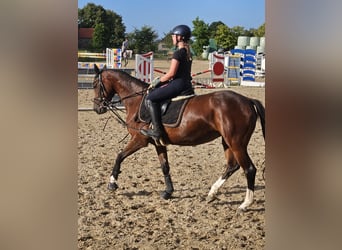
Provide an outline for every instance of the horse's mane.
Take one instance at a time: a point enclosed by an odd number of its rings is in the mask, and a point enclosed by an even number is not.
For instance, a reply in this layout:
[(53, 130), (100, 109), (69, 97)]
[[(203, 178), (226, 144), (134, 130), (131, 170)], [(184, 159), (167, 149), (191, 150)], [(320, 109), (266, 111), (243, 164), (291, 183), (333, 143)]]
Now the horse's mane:
[(106, 69), (106, 71), (112, 72), (118, 75), (122, 80), (126, 82), (130, 82), (132, 81), (136, 83), (138, 85), (144, 88), (147, 88), (149, 84), (148, 84), (133, 76), (122, 70), (118, 69)]

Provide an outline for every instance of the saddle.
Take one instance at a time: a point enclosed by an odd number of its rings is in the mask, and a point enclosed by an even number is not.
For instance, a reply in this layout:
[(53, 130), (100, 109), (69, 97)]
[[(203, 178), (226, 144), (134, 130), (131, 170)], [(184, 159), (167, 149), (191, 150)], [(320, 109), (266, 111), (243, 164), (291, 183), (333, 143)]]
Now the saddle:
[[(161, 103), (160, 102), (161, 110), (161, 117), (163, 125), (169, 127), (177, 127), (179, 124), (181, 120), (184, 109), (186, 105), (190, 98), (191, 98), (195, 95), (193, 91), (187, 91), (176, 97), (175, 98), (166, 100)], [(150, 123), (151, 121), (150, 113), (148, 111), (146, 103), (146, 94), (145, 94), (140, 105), (138, 115), (139, 120), (146, 123)]]

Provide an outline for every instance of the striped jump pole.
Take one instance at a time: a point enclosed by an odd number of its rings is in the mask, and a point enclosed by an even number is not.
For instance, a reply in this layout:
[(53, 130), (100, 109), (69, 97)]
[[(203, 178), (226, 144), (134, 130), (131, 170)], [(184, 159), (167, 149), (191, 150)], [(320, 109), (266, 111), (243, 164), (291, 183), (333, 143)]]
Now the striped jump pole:
[(167, 72), (159, 70), (159, 69), (154, 68), (154, 71), (159, 73), (166, 74)]
[(193, 74), (191, 75), (192, 77), (206, 73), (211, 72), (211, 70), (209, 69), (207, 70), (201, 71)]
[(79, 58), (83, 57), (92, 58), (102, 58), (102, 59), (106, 58), (106, 54), (104, 53), (98, 53), (82, 52), (78, 52), (78, 56)]
[[(206, 70), (199, 72), (195, 73), (191, 75), (192, 77), (195, 76), (210, 72), (212, 71), (209, 69), (207, 70)], [(164, 71), (154, 68), (154, 71), (160, 73), (165, 74), (168, 72)]]

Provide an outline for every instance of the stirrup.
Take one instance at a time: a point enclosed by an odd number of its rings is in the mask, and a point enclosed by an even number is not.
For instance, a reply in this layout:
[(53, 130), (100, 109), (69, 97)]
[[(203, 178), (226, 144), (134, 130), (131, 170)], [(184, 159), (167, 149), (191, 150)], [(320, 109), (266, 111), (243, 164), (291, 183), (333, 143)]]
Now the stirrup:
[(169, 145), (165, 142), (163, 137), (164, 133), (162, 132), (161, 132), (159, 137), (157, 137), (148, 133), (151, 131), (154, 131), (150, 129), (148, 130), (142, 129), (141, 128), (140, 133), (153, 139), (155, 142), (157, 146), (165, 146)]
[(141, 134), (142, 134), (146, 136), (148, 136), (154, 139), (154, 140), (158, 140), (162, 137), (162, 133), (159, 133), (154, 130), (150, 129), (146, 130), (144, 129), (142, 129), (140, 130)]

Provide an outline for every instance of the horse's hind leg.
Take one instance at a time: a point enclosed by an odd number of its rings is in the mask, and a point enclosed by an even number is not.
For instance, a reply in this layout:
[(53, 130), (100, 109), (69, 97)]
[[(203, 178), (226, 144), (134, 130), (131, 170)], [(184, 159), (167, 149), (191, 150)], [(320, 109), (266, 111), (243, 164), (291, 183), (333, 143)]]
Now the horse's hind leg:
[(161, 196), (163, 199), (167, 199), (171, 198), (171, 196), (174, 190), (173, 185), (169, 171), (170, 171), (167, 154), (167, 148), (164, 146), (156, 146), (156, 148), (158, 156), (161, 166), (164, 177), (166, 188), (161, 194)]
[(222, 142), (224, 149), (225, 153), (225, 157), (227, 161), (227, 167), (224, 173), (220, 177), (212, 186), (210, 190), (208, 195), (207, 200), (209, 202), (213, 201), (218, 190), (229, 177), (240, 168), (239, 164), (237, 162), (234, 157), (233, 153), (229, 148), (223, 139), (222, 138)]
[(256, 173), (256, 169), (247, 152), (247, 149), (241, 149), (237, 150), (234, 150), (234, 155), (236, 159), (243, 169), (246, 177), (247, 179), (247, 187), (245, 199), (243, 203), (239, 206), (239, 209), (244, 210), (253, 203), (254, 195), (255, 179)]

